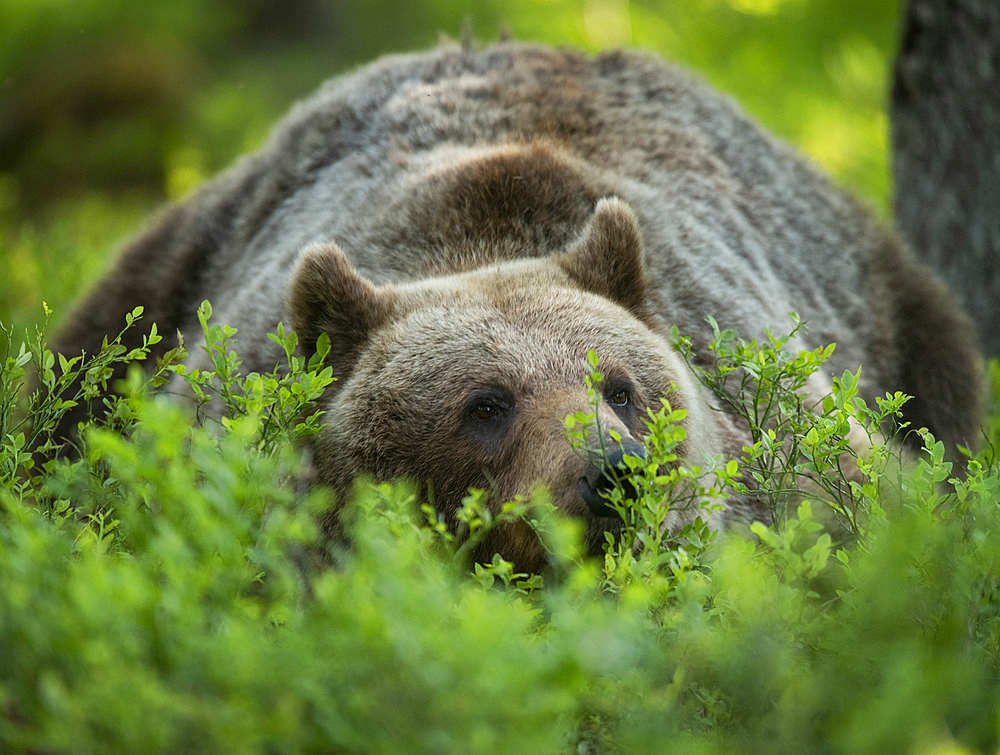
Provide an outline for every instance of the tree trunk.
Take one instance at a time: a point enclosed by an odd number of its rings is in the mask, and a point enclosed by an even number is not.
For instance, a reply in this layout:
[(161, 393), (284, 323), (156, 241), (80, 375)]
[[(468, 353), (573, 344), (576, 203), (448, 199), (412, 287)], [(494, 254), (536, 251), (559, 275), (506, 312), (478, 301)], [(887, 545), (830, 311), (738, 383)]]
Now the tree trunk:
[(924, 261), (940, 271), (964, 302), (977, 327), (986, 355), (1000, 356), (1000, 0), (908, 0), (900, 49), (896, 63), (891, 105), (895, 210), (898, 227)]

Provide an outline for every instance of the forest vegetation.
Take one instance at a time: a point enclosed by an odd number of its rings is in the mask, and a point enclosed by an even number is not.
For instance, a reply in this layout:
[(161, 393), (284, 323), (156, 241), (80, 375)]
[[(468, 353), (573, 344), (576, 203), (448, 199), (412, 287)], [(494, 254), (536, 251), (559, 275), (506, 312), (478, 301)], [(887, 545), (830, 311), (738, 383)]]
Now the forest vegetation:
[[(433, 46), (441, 33), (458, 38), (468, 17), (480, 45), (508, 29), (513, 37), (593, 50), (619, 45), (643, 46), (692, 67), (889, 218), (887, 96), (901, 8), (890, 0), (480, 0), (476, 2), (385, 0), (182, 0), (136, 3), (119, 0), (0, 0), (0, 752), (9, 753), (803, 753), (996, 753), (1000, 747), (1000, 482), (995, 451), (1000, 438), (995, 399), (965, 476), (932, 437), (914, 427), (923, 449), (908, 454), (884, 438), (904, 395), (866, 406), (856, 398), (857, 374), (840, 375), (820, 411), (805, 410), (797, 393), (827, 352), (789, 353), (787, 333), (757, 343), (717, 330), (714, 366), (700, 375), (708, 388), (736, 394), (755, 435), (742, 459), (722, 459), (714, 469), (659, 473), (683, 435), (669, 406), (651, 418), (650, 459), (632, 465), (649, 493), (637, 501), (613, 500), (629, 527), (601, 562), (579, 557), (579, 530), (538, 496), (490, 513), (481, 494), (469, 493), (458, 538), (404, 485), (363, 485), (345, 515), (351, 546), (323, 541), (315, 519), (331, 502), (313, 486), (302, 444), (323, 421), (310, 403), (330, 381), (328, 369), (295, 356), (295, 335), (278, 331), (287, 363), (272, 375), (243, 375), (230, 330), (204, 321), (204, 338), (214, 369), (187, 377), (197, 393), (220, 396), (227, 409), (221, 422), (194, 423), (192, 411), (152, 392), (183, 355), (175, 351), (154, 368), (134, 371), (77, 459), (46, 461), (30, 452), (69, 402), (97, 391), (112, 363), (135, 358), (112, 339), (101, 354), (57, 366), (43, 339), (112, 260), (114, 245), (156, 211), (261, 143), (273, 122), (327, 78), (386, 53)], [(695, 525), (668, 543), (657, 526), (670, 491), (695, 487), (715, 501), (742, 474), (776, 514), (776, 525), (717, 535)], [(529, 521), (551, 552), (546, 575), (515, 574), (506, 562), (469, 564), (467, 544), (500, 520)], [(873, 450), (858, 459), (843, 439), (852, 422), (869, 432)], [(992, 397), (998, 394), (1000, 367), (990, 364)], [(591, 418), (569, 418), (570, 436)], [(33, 372), (46, 390), (31, 392)], [(757, 376), (735, 386), (733, 374)]]

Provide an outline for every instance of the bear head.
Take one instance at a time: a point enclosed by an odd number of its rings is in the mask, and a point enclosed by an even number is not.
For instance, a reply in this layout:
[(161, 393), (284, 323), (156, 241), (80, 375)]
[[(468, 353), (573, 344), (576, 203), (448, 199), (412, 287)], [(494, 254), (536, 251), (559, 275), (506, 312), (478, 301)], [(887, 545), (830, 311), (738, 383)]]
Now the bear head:
[[(639, 226), (633, 211), (619, 199), (602, 199), (579, 238), (563, 252), (542, 258), (506, 261), (467, 271), (393, 285), (375, 286), (357, 272), (334, 244), (315, 245), (304, 252), (293, 282), (289, 303), (292, 322), (307, 355), (314, 353), (318, 337), (325, 332), (332, 343), (328, 359), (337, 379), (325, 398), (327, 426), (316, 441), (314, 461), (319, 475), (343, 500), (360, 474), (383, 480), (410, 478), (432, 492), (434, 505), (451, 519), (470, 487), (492, 490), (491, 505), (529, 494), (538, 483), (547, 486), (555, 506), (584, 520), (587, 550), (599, 554), (605, 532), (622, 526), (603, 504), (604, 465), (620, 462), (622, 452), (640, 456), (648, 408), (659, 409), (661, 396), (688, 412), (680, 457), (699, 465), (720, 451), (712, 417), (687, 366), (666, 341), (650, 307)], [(540, 571), (545, 565), (545, 552), (526, 524), (498, 525), (472, 555), (487, 562), (496, 551), (521, 570)], [(585, 383), (587, 352), (596, 351), (603, 380), (594, 387), (601, 397), (597, 412), (605, 438), (592, 438), (593, 446), (617, 449), (603, 458), (574, 449), (567, 438), (566, 416), (593, 410)], [(672, 511), (672, 527), (705, 513)], [(621, 437), (621, 445), (609, 439), (612, 431)]]

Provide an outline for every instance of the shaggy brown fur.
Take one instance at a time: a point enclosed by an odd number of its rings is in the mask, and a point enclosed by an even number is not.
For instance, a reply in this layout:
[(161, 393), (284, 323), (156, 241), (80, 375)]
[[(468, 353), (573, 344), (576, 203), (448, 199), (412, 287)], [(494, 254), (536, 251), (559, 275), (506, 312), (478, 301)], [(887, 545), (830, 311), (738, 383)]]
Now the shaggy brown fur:
[[(118, 266), (78, 310), (58, 344), (64, 352), (93, 351), (138, 303), (168, 333), (178, 328), (196, 342), (195, 304), (210, 298), (218, 320), (236, 326), (245, 363), (254, 370), (272, 369), (281, 356), (265, 335), (282, 319), (293, 322), (310, 354), (321, 332), (332, 338), (331, 363), (339, 379), (325, 399), (330, 425), (315, 445), (319, 476), (343, 496), (361, 471), (381, 478), (412, 477), (432, 487), (436, 505), (452, 513), (470, 485), (494, 488), (500, 500), (529, 492), (538, 481), (548, 485), (558, 506), (585, 519), (589, 544), (597, 550), (609, 521), (596, 513), (587, 489), (597, 478), (566, 442), (563, 417), (586, 407), (582, 358), (597, 350), (605, 376), (601, 420), (631, 444), (642, 438), (642, 413), (665, 395), (688, 410), (685, 458), (696, 465), (712, 454), (736, 454), (745, 439), (736, 425), (715, 411), (664, 338), (665, 326), (677, 325), (707, 361), (708, 314), (746, 338), (785, 328), (790, 310), (810, 323), (798, 346), (838, 343), (829, 371), (862, 368), (861, 394), (868, 400), (893, 389), (913, 393), (907, 419), (930, 428), (950, 449), (976, 443), (979, 419), (979, 358), (966, 321), (940, 283), (893, 235), (789, 148), (766, 134), (726, 99), (659, 58), (619, 51), (595, 58), (528, 44), (503, 43), (482, 51), (450, 45), (426, 54), (392, 57), (332, 82), (292, 112), (265, 148), (204, 187), (127, 247)], [(484, 545), (479, 557), (498, 549), (522, 568), (540, 569), (544, 555), (528, 531), (511, 526)], [(734, 498), (728, 516), (762, 517), (750, 502)], [(674, 525), (693, 515), (677, 511)]]

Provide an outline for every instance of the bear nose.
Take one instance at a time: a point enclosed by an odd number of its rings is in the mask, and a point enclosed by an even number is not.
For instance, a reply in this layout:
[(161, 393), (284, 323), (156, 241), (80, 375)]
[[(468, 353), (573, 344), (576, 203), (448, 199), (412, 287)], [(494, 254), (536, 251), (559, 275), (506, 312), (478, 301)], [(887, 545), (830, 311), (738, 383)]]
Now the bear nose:
[(609, 504), (607, 498), (603, 495), (608, 493), (616, 486), (616, 478), (620, 479), (625, 499), (634, 499), (638, 497), (638, 491), (632, 481), (624, 477), (629, 469), (624, 462), (625, 455), (646, 459), (645, 447), (635, 441), (623, 440), (620, 447), (616, 446), (603, 455), (595, 452), (594, 456), (602, 462), (598, 464), (588, 461), (585, 474), (578, 479), (578, 491), (593, 515), (599, 517), (613, 517), (618, 515)]

